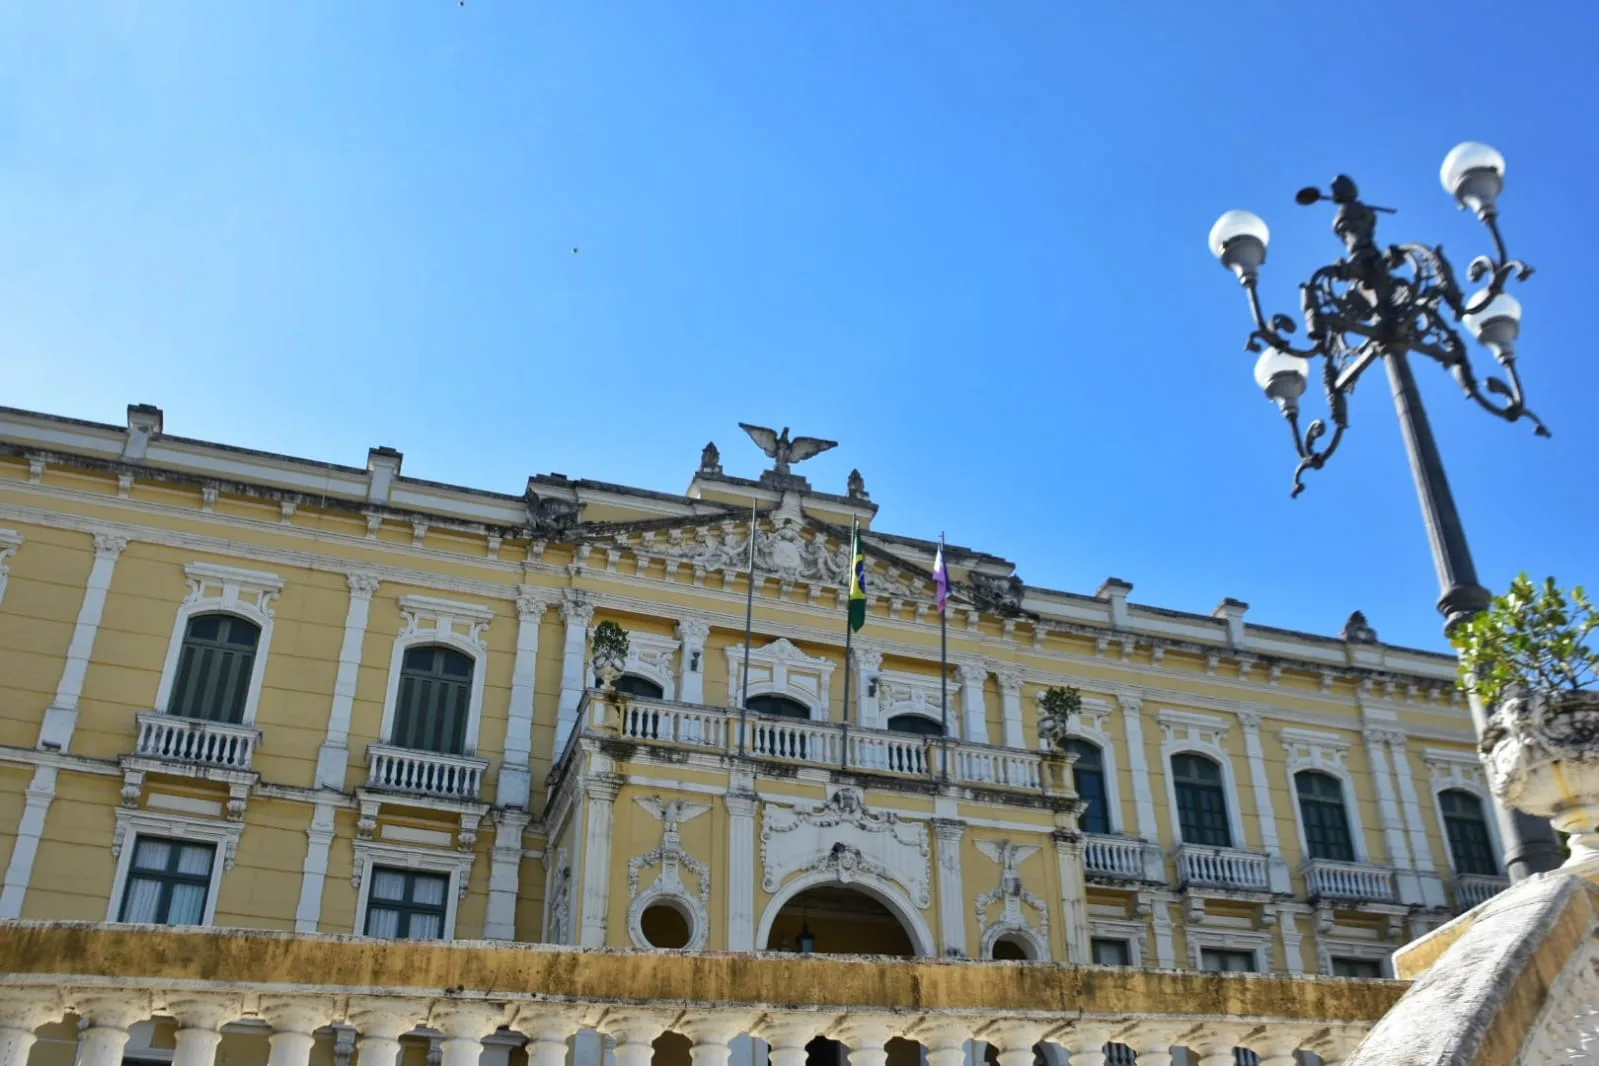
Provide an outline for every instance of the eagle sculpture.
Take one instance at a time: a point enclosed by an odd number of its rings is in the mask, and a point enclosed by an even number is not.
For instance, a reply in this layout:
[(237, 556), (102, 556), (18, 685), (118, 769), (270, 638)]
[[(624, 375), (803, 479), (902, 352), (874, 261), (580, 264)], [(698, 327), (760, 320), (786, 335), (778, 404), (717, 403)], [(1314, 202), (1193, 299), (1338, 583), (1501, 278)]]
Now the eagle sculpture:
[(780, 434), (769, 428), (740, 423), (740, 428), (744, 430), (766, 455), (775, 460), (773, 471), (782, 476), (790, 473), (790, 465), (812, 457), (836, 446), (837, 442), (810, 437), (789, 438), (789, 427), (784, 427)]

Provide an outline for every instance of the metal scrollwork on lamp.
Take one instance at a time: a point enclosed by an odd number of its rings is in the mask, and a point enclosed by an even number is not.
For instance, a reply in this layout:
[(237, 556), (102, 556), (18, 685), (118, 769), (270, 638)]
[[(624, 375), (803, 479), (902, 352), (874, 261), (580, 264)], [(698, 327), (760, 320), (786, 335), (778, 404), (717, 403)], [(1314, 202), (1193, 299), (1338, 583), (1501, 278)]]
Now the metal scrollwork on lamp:
[[(1245, 347), (1261, 354), (1254, 371), (1256, 382), (1279, 407), (1291, 426), (1299, 462), (1295, 472), (1293, 496), (1304, 490), (1303, 473), (1322, 467), (1337, 448), (1348, 425), (1348, 398), (1361, 374), (1380, 358), (1402, 359), (1411, 352), (1427, 356), (1449, 370), (1468, 397), (1506, 421), (1530, 420), (1539, 436), (1549, 432), (1525, 404), (1515, 360), (1521, 308), (1505, 287), (1510, 279), (1526, 280), (1533, 268), (1508, 256), (1498, 224), (1497, 198), (1503, 187), (1504, 157), (1486, 145), (1467, 142), (1450, 151), (1439, 173), (1445, 189), (1484, 223), (1493, 238), (1495, 253), (1474, 258), (1467, 271), (1470, 281), (1488, 283), (1471, 297), (1464, 297), (1441, 247), (1410, 243), (1380, 247), (1376, 240), (1377, 213), (1390, 210), (1362, 203), (1354, 180), (1340, 174), (1327, 192), (1310, 186), (1296, 194), (1300, 205), (1330, 200), (1339, 206), (1332, 227), (1347, 249), (1344, 257), (1315, 271), (1301, 287), (1301, 313), (1308, 346), (1295, 346), (1288, 338), (1298, 327), (1287, 314), (1265, 315), (1257, 291), (1270, 233), (1264, 221), (1248, 211), (1228, 211), (1210, 230), (1210, 249), (1245, 287), (1256, 326)], [(1318, 356), (1331, 420), (1317, 418), (1301, 431), (1298, 403)], [(1503, 376), (1479, 380), (1455, 322), (1462, 323), (1503, 367)]]

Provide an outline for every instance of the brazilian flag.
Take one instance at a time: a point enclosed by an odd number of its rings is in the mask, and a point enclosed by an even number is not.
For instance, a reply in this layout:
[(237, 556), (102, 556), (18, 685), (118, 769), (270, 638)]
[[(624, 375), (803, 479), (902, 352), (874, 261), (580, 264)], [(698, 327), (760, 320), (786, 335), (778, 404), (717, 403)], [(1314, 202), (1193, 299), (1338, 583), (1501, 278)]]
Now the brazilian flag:
[(852, 559), (850, 577), (848, 608), (848, 622), (852, 630), (860, 630), (865, 623), (867, 607), (867, 587), (866, 560), (858, 525), (853, 530)]

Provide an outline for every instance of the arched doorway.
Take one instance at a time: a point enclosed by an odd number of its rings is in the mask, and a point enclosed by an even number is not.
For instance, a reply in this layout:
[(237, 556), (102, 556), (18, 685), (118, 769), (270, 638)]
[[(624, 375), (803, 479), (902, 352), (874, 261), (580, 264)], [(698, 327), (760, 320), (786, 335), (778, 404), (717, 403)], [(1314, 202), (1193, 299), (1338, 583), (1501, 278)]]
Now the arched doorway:
[(868, 893), (847, 885), (828, 883), (805, 888), (787, 900), (773, 919), (766, 940), (765, 951), (807, 951), (818, 954), (874, 954), (909, 957), (918, 954), (912, 935), (892, 910)]

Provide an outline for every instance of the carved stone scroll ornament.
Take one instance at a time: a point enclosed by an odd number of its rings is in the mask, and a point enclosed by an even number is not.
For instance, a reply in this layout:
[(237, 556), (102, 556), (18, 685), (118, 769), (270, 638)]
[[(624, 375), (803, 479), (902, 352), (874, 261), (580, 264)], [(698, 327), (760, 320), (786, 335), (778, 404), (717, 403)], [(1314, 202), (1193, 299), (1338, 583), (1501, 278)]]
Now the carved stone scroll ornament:
[[(979, 927), (983, 932), (984, 954), (1000, 936), (1007, 932), (1017, 932), (1027, 935), (1038, 943), (1047, 945), (1049, 926), (1047, 904), (1024, 887), (1017, 866), (1039, 851), (1037, 846), (1019, 845), (1007, 840), (977, 840), (975, 845), (981, 853), (1001, 866), (1000, 882), (995, 888), (977, 898), (975, 906)], [(1028, 921), (1022, 909), (1024, 905), (1033, 909), (1039, 918), (1036, 930)], [(987, 911), (997, 904), (1002, 908), (999, 916), (991, 923)]]
[(1490, 788), (1504, 803), (1528, 813), (1550, 818), (1556, 828), (1571, 835), (1571, 863), (1599, 859), (1599, 692), (1566, 692), (1546, 695), (1517, 689), (1500, 701), (1484, 730), (1480, 749)]
[(763, 889), (774, 893), (792, 876), (814, 871), (828, 871), (838, 881), (877, 880), (898, 885), (919, 909), (930, 905), (930, 850), (926, 825), (901, 822), (893, 812), (876, 813), (865, 809), (859, 788), (836, 788), (825, 804), (808, 809), (765, 805), (761, 842), (764, 870)]
[[(628, 866), (629, 911), (628, 926), (637, 946), (651, 946), (642, 928), (643, 912), (653, 904), (669, 901), (688, 917), (691, 936), (685, 949), (698, 951), (704, 947), (709, 925), (710, 874), (707, 865), (692, 856), (682, 845), (679, 826), (710, 810), (708, 804), (679, 799), (664, 801), (658, 796), (638, 797), (635, 801), (663, 824), (662, 840), (659, 846), (630, 860)], [(640, 892), (640, 876), (643, 870), (658, 868), (658, 873), (649, 887)], [(697, 888), (692, 892), (682, 878), (685, 869), (695, 877)]]

